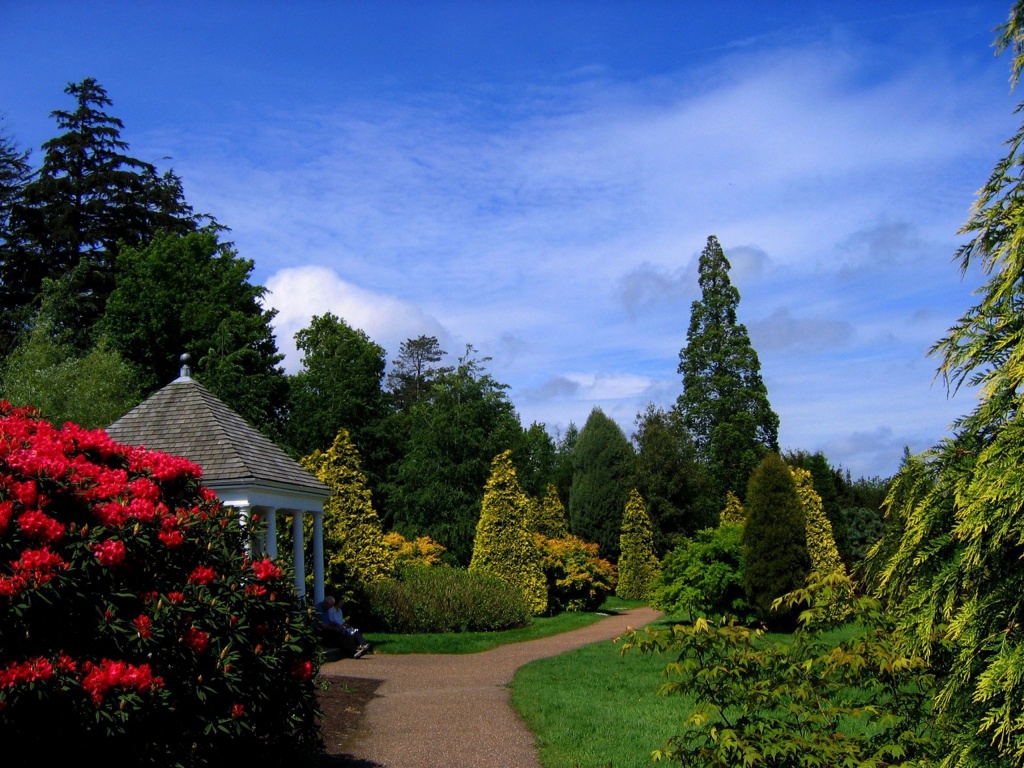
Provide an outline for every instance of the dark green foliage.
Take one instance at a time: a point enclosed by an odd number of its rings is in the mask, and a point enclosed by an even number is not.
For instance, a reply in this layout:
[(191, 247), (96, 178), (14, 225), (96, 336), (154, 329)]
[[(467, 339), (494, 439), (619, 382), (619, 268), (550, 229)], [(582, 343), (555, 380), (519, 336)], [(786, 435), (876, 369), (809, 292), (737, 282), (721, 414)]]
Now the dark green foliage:
[(560, 434), (556, 441), (556, 450), (554, 462), (552, 482), (556, 485), (562, 503), (568, 508), (573, 476), (572, 456), (574, 447), (579, 436), (579, 430), (574, 422), (570, 421), (564, 433)]
[(312, 318), (309, 325), (295, 335), (297, 349), (302, 352), (302, 369), (290, 379), (289, 412), (286, 443), (301, 455), (329, 448), (340, 429), (347, 430), (362, 458), (372, 487), (376, 485), (382, 474), (384, 447), (381, 443), (380, 429), (388, 410), (382, 386), (386, 361), (384, 349), (370, 339), (364, 331), (352, 327), (342, 319), (329, 312)]
[(573, 477), (569, 505), (570, 527), (576, 536), (599, 545), (602, 557), (617, 561), (620, 549), (619, 539), (623, 512), (633, 484), (634, 472), (634, 452), (622, 429), (599, 408), (594, 407), (575, 443), (572, 453)]
[(683, 392), (675, 404), (695, 442), (699, 454), (708, 467), (709, 479), (707, 507), (717, 512), (725, 505), (725, 493), (731, 490), (742, 498), (749, 476), (767, 452), (778, 452), (778, 417), (771, 408), (766, 388), (761, 377), (759, 359), (750, 342), (746, 327), (736, 320), (740, 295), (729, 279), (730, 265), (716, 238), (711, 235), (699, 261), (699, 282), (702, 295), (692, 306), (686, 346), (680, 351), (679, 373), (683, 375)]
[(657, 552), (663, 554), (679, 539), (717, 524), (718, 509), (703, 509), (699, 506), (704, 470), (697, 458), (695, 446), (677, 411), (666, 411), (651, 404), (635, 418), (637, 429), (633, 436), (636, 449), (635, 472), (637, 489), (644, 498), (655, 529), (655, 541)]
[(746, 562), (744, 581), (748, 599), (755, 614), (761, 621), (773, 626), (784, 627), (793, 620), (794, 616), (774, 613), (770, 607), (776, 599), (802, 586), (810, 570), (804, 515), (793, 477), (787, 465), (778, 454), (768, 454), (750, 477), (745, 508), (747, 520), (743, 533), (744, 555)]
[[(878, 601), (854, 596), (851, 582), (843, 573), (814, 574), (806, 587), (785, 597), (783, 609), (791, 614), (802, 608), (801, 625), (791, 637), (772, 638), (733, 622), (717, 623), (699, 619), (691, 624), (627, 635), (623, 650), (672, 655), (676, 660), (665, 668), (666, 681), (659, 690), (662, 695), (688, 697), (693, 701), (681, 719), (681, 730), (654, 757), (706, 768), (734, 768), (748, 765), (763, 768), (819, 768), (827, 766), (930, 768), (938, 753), (930, 704), (934, 679), (923, 657), (902, 647)], [(830, 615), (852, 615), (852, 622), (837, 636), (828, 634)]]
[(62, 133), (43, 144), (44, 159), (37, 176), (24, 186), (21, 204), (14, 207), (11, 226), (18, 231), (19, 246), (4, 252), (0, 270), (0, 305), (5, 333), (23, 326), (39, 308), (45, 295), (49, 322), (61, 340), (84, 352), (96, 343), (95, 326), (104, 313), (107, 298), (113, 289), (117, 254), (122, 246), (143, 247), (158, 231), (187, 232), (196, 229), (199, 219), (184, 202), (179, 179), (171, 173), (159, 177), (153, 165), (128, 155), (128, 144), (121, 137), (123, 123), (103, 110), (112, 104), (103, 87), (91, 77), (68, 85), (65, 92), (75, 100), (73, 111), (58, 110), (51, 113)]
[(403, 570), (398, 578), (378, 580), (369, 586), (369, 629), (398, 633), (436, 633), (503, 630), (527, 625), (530, 613), (526, 601), (521, 591), (488, 573), (467, 571), (460, 568), (436, 567), (408, 567)]
[(437, 337), (422, 335), (414, 339), (409, 339), (401, 343), (399, 354), (392, 362), (392, 368), (387, 377), (386, 382), (394, 407), (399, 411), (407, 411), (418, 402), (428, 396), (438, 376), (450, 373), (454, 370), (450, 367), (436, 365), (448, 353), (440, 347)]
[(522, 489), (532, 498), (539, 498), (545, 494), (549, 485), (553, 483), (556, 475), (557, 453), (557, 446), (543, 424), (535, 422), (522, 432), (513, 450), (513, 459)]
[(446, 556), (461, 565), (469, 565), (484, 490), (494, 457), (514, 447), (521, 432), (518, 417), (505, 391), (508, 387), (498, 382), (483, 369), (489, 358), (477, 359), (470, 345), (454, 371), (440, 376), (429, 396), (415, 405), (409, 412), (404, 454), (397, 463), (387, 490), (389, 517), (384, 523), (409, 538), (428, 535), (447, 549)]
[(716, 528), (699, 531), (693, 539), (685, 539), (666, 555), (662, 563), (662, 571), (652, 588), (651, 604), (671, 616), (687, 617), (692, 621), (699, 617), (717, 620), (730, 616), (741, 622), (748, 622), (754, 618), (747, 600), (744, 582), (745, 564), (741, 525), (725, 523)]
[(227, 244), (220, 243), (215, 231), (207, 229), (182, 235), (159, 234), (144, 248), (125, 248), (117, 258), (116, 287), (108, 300), (102, 328), (110, 345), (138, 370), (144, 397), (179, 376), (181, 353), (190, 353), (194, 376), (240, 415), (275, 438), (280, 432), (287, 387), (271, 325), (275, 312), (260, 305), (266, 289), (250, 282), (254, 262), (239, 257)]

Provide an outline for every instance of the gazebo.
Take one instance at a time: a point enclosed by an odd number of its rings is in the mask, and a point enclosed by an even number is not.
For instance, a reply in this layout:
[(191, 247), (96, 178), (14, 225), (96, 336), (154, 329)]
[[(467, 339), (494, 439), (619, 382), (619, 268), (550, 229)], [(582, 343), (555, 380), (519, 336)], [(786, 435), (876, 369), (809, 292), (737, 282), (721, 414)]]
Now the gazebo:
[(309, 513), (313, 520), (313, 551), (314, 605), (324, 599), (323, 502), (332, 494), (328, 487), (191, 377), (184, 354), (180, 376), (113, 423), (105, 430), (115, 441), (186, 458), (201, 466), (203, 484), (215, 493), (223, 505), (237, 507), (243, 519), (257, 513), (266, 523), (265, 540), (259, 544), (268, 556), (277, 557), (277, 520), (280, 512), (292, 516), (295, 588), (300, 599), (305, 600), (305, 573), (303, 517)]

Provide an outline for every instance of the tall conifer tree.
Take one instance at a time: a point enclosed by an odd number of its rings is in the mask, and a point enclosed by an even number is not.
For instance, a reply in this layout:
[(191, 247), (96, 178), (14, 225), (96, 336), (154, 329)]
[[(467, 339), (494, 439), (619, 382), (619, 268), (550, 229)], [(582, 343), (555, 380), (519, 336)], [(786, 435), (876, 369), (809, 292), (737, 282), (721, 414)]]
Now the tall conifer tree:
[(534, 615), (542, 614), (547, 607), (547, 584), (542, 567), (541, 555), (532, 532), (528, 530), (528, 519), (531, 502), (519, 484), (510, 449), (494, 458), (485, 488), (480, 517), (477, 524), (469, 570), (488, 572), (521, 591)]
[(153, 165), (128, 155), (128, 143), (121, 138), (123, 122), (105, 111), (112, 103), (103, 87), (92, 77), (68, 85), (64, 91), (74, 99), (74, 109), (51, 112), (62, 133), (41, 145), (45, 156), (38, 174), (24, 189), (23, 204), (13, 210), (13, 224), (24, 238), (23, 246), (6, 253), (0, 265), (0, 312), (7, 321), (24, 314), (26, 306), (38, 309), (39, 300), (45, 293), (50, 324), (64, 339), (83, 352), (93, 345), (93, 328), (102, 315), (106, 299), (113, 289), (116, 257), (121, 244), (142, 247), (158, 231), (188, 232), (197, 228), (197, 219), (183, 200), (180, 182), (174, 174), (158, 175)]
[(775, 599), (803, 586), (810, 569), (810, 561), (807, 550), (805, 517), (795, 481), (789, 468), (778, 454), (769, 454), (763, 459), (750, 478), (745, 508), (747, 520), (742, 533), (746, 563), (745, 584), (748, 597), (761, 621), (774, 624), (786, 624), (793, 616), (773, 613), (770, 606)]
[(569, 513), (572, 532), (584, 540), (600, 545), (600, 556), (617, 561), (619, 554), (619, 537), (625, 505), (634, 483), (634, 451), (620, 427), (599, 408), (595, 407), (580, 432), (572, 451), (573, 478), (569, 504)]
[(657, 578), (660, 567), (655, 553), (653, 527), (644, 500), (637, 490), (633, 489), (625, 506), (620, 537), (620, 557), (618, 565), (618, 582), (616, 590), (617, 596), (624, 599), (641, 600), (647, 599), (652, 582)]
[(744, 495), (750, 475), (767, 452), (778, 452), (778, 417), (770, 406), (766, 388), (761, 377), (759, 359), (751, 344), (746, 327), (736, 319), (740, 295), (729, 279), (730, 265), (716, 237), (711, 235), (699, 259), (700, 300), (693, 301), (686, 345), (680, 352), (679, 372), (683, 377), (683, 392), (676, 405), (692, 435), (709, 472), (710, 479), (708, 495), (705, 502), (713, 516), (724, 506), (726, 491)]

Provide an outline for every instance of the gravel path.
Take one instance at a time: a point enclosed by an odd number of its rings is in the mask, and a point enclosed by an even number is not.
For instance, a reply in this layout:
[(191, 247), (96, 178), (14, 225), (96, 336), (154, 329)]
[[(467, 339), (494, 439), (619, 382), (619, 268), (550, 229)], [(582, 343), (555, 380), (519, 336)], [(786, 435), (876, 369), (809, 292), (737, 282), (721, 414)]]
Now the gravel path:
[(373, 654), (360, 659), (345, 659), (322, 665), (324, 677), (359, 677), (383, 681), (366, 712), (365, 726), (349, 746), (351, 757), (370, 768), (540, 768), (533, 735), (511, 707), (509, 685), (516, 670), (524, 664), (618, 636), (632, 628), (639, 629), (657, 619), (661, 614), (649, 608), (639, 608), (606, 618), (587, 627), (547, 638), (507, 645), (483, 653), (459, 655), (414, 654), (410, 655)]

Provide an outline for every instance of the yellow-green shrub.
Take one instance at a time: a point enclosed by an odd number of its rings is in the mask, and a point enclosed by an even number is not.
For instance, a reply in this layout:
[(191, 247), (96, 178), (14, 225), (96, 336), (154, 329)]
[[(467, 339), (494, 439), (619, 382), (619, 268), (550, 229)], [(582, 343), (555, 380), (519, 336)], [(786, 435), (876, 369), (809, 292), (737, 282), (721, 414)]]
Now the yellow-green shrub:
[(562, 611), (580, 612), (597, 610), (614, 588), (617, 580), (616, 565), (599, 557), (599, 546), (570, 535), (563, 538), (548, 538), (536, 533), (535, 538), (542, 555), (542, 566), (548, 588), (548, 612), (552, 614)]
[(480, 517), (477, 527), (472, 557), (469, 568), (471, 572), (486, 571), (516, 587), (523, 593), (533, 615), (542, 614), (547, 607), (547, 586), (541, 566), (541, 556), (533, 536), (527, 529), (526, 524), (530, 500), (520, 487), (512, 460), (512, 451), (505, 451), (493, 459), (490, 478), (486, 482)]
[(659, 566), (654, 547), (653, 527), (644, 502), (638, 491), (633, 489), (625, 506), (620, 537), (620, 557), (618, 565), (618, 585), (616, 591), (617, 596), (626, 599), (643, 600), (647, 599), (651, 584), (656, 579), (659, 572)]
[(323, 538), (326, 582), (332, 586), (341, 602), (357, 601), (369, 584), (393, 573), (394, 559), (384, 543), (382, 524), (372, 505), (370, 489), (362, 469), (359, 455), (346, 430), (340, 430), (328, 451), (315, 451), (301, 460), (302, 466), (316, 476), (332, 490), (333, 494), (324, 504)]

